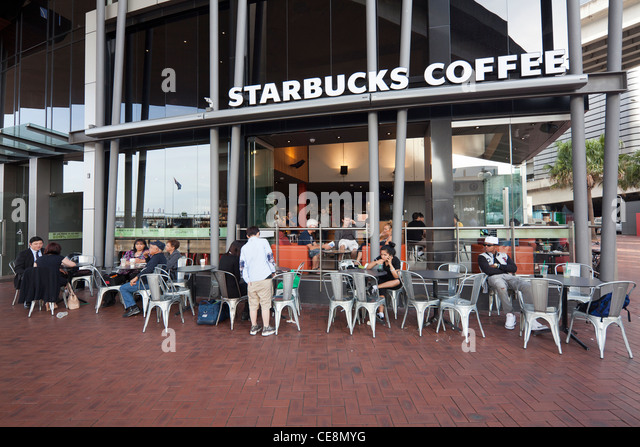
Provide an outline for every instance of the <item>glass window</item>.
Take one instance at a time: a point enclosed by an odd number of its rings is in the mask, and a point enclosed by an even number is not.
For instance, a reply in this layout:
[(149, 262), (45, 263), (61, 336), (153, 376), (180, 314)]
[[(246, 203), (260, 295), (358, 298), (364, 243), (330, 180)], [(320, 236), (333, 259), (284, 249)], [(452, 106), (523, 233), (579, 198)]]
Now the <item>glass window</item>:
[(31, 123), (46, 126), (45, 107), (46, 82), (45, 81), (46, 71), (43, 67), (47, 67), (45, 50), (23, 57), (20, 66), (20, 95), (19, 99), (20, 115), (20, 124), (24, 124)]
[(52, 64), (53, 79), (51, 92), (52, 104), (47, 107), (48, 113), (49, 128), (68, 134), (70, 127), (69, 95), (70, 81), (71, 59), (71, 47), (67, 46), (53, 51)]
[[(210, 212), (210, 177), (209, 173), (210, 159), (209, 145), (190, 145), (162, 149), (123, 153), (119, 155), (117, 209), (117, 227), (130, 229), (136, 226), (136, 215), (139, 211), (143, 213), (142, 228), (209, 228), (208, 216)], [(144, 188), (144, 203), (137, 203), (137, 188)], [(172, 236), (171, 233), (164, 233), (164, 237)]]
[(14, 92), (15, 86), (15, 68), (10, 68), (2, 74), (2, 89), (3, 97), (2, 95), (3, 107), (3, 127), (15, 126), (15, 96)]

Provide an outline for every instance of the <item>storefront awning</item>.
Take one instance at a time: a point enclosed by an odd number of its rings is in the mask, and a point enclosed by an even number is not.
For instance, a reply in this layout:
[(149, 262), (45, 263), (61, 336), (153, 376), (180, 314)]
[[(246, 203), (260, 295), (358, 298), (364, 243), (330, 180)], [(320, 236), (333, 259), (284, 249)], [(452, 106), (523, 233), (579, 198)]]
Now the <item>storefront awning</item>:
[(34, 124), (29, 123), (27, 124), (0, 129), (0, 163), (6, 163), (27, 160), (31, 158), (42, 157), (48, 157), (79, 152), (83, 152), (83, 146), (70, 144), (68, 135), (64, 133), (51, 130)]

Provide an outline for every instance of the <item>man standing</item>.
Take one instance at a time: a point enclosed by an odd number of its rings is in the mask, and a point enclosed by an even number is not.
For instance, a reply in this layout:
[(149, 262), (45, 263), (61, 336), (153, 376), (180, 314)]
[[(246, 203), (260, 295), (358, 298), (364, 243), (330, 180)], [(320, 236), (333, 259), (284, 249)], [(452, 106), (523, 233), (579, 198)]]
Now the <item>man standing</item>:
[(25, 271), (33, 267), (37, 259), (42, 256), (43, 239), (38, 236), (34, 236), (29, 241), (29, 247), (18, 254), (14, 262), (14, 266), (16, 275), (14, 278), (14, 287), (19, 290), (22, 277)]
[(137, 275), (127, 283), (120, 286), (120, 292), (124, 301), (125, 309), (124, 317), (129, 317), (140, 313), (140, 310), (136, 304), (133, 294), (140, 288), (139, 280), (141, 275), (149, 273), (153, 273), (155, 269), (158, 265), (167, 263), (166, 256), (162, 253), (166, 245), (160, 241), (155, 241), (150, 243), (149, 250), (151, 257), (147, 263), (146, 267)]
[(244, 280), (248, 285), (247, 290), (251, 324), (250, 335), (256, 335), (262, 327), (257, 323), (258, 309), (260, 307), (264, 327), (261, 332), (264, 337), (275, 333), (275, 328), (270, 325), (270, 311), (273, 294), (271, 277), (275, 271), (275, 263), (271, 248), (267, 240), (261, 239), (259, 230), (256, 226), (252, 226), (247, 229), (248, 242), (242, 247), (240, 254), (240, 271)]
[[(478, 265), (482, 272), (488, 275), (487, 283), (497, 294), (506, 313), (506, 319), (505, 328), (511, 330), (515, 328), (516, 320), (513, 310), (511, 299), (508, 294), (508, 290), (521, 291), (525, 302), (531, 302), (531, 286), (529, 282), (515, 275), (517, 267), (513, 260), (506, 253), (498, 252), (499, 240), (496, 236), (490, 236), (485, 238), (484, 243), (485, 252), (479, 255), (478, 260)], [(532, 325), (532, 330), (542, 330), (548, 328), (535, 321)]]

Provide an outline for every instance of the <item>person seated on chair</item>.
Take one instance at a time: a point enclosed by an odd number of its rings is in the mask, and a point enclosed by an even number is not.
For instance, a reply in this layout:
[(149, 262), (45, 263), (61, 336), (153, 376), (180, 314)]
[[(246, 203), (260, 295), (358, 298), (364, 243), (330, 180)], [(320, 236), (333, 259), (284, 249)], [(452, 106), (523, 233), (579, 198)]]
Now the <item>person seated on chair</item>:
[[(400, 281), (398, 272), (401, 268), (401, 262), (396, 255), (394, 242), (391, 242), (380, 249), (380, 256), (378, 257), (372, 262), (366, 264), (364, 269), (373, 269), (380, 268), (385, 271), (384, 275), (378, 277), (378, 289), (384, 292), (385, 289), (392, 290), (400, 289), (402, 286)], [(379, 306), (377, 316), (380, 321), (384, 321), (384, 306)]]
[[(522, 278), (515, 276), (518, 267), (507, 253), (498, 252), (499, 240), (496, 236), (487, 236), (484, 241), (484, 252), (478, 256), (478, 265), (481, 271), (488, 276), (487, 281), (489, 287), (493, 289), (499, 298), (506, 313), (506, 317), (505, 328), (511, 330), (515, 328), (516, 320), (511, 300), (508, 293), (509, 290), (518, 291), (522, 291), (524, 302), (531, 302), (531, 287), (530, 283)], [(532, 326), (532, 330), (540, 330), (547, 328), (536, 321)]]
[(338, 242), (338, 248), (341, 250), (347, 250), (351, 251), (351, 259), (356, 259), (359, 247), (359, 245), (356, 239), (356, 231), (354, 228), (353, 221), (350, 216), (346, 216), (342, 219), (343, 223), (342, 228), (335, 231), (335, 238)]
[(319, 257), (321, 249), (331, 249), (331, 243), (326, 243), (321, 246), (314, 240), (313, 234), (318, 226), (318, 221), (314, 219), (310, 219), (306, 222), (309, 229), (301, 232), (298, 239), (298, 245), (305, 245), (309, 250), (309, 257), (312, 261), (312, 270), (318, 269), (320, 264)]
[(69, 280), (69, 275), (61, 268), (64, 267), (71, 268), (76, 267), (76, 263), (65, 257), (61, 256), (61, 245), (55, 242), (50, 242), (45, 249), (44, 254), (36, 260), (36, 267), (41, 267), (53, 269), (58, 271), (58, 283), (59, 287), (65, 287)]
[(167, 260), (166, 264), (167, 270), (172, 280), (176, 280), (177, 274), (178, 262), (182, 255), (179, 250), (180, 245), (179, 241), (175, 239), (171, 239), (166, 242), (165, 249), (168, 254)]
[(149, 252), (151, 256), (146, 266), (143, 270), (127, 283), (121, 285), (119, 289), (123, 299), (125, 307), (125, 312), (122, 317), (129, 317), (140, 313), (140, 310), (136, 304), (133, 294), (140, 288), (139, 280), (141, 275), (149, 273), (153, 273), (156, 267), (161, 264), (166, 264), (167, 261), (163, 251), (166, 245), (160, 241), (155, 241), (150, 243)]
[(17, 256), (14, 262), (15, 275), (14, 280), (14, 286), (16, 290), (20, 289), (20, 285), (23, 274), (27, 270), (34, 267), (36, 260), (43, 255), (42, 248), (44, 243), (42, 238), (38, 236), (34, 236), (29, 241), (29, 248), (20, 252)]
[[(231, 273), (236, 277), (237, 284), (229, 278), (227, 278), (227, 291), (230, 297), (238, 297), (247, 296), (247, 285), (240, 272), (240, 255), (243, 244), (242, 242), (235, 240), (230, 246), (228, 251), (220, 257), (218, 270), (225, 271)], [(242, 322), (249, 320), (249, 309), (248, 302), (245, 302), (241, 318)]]

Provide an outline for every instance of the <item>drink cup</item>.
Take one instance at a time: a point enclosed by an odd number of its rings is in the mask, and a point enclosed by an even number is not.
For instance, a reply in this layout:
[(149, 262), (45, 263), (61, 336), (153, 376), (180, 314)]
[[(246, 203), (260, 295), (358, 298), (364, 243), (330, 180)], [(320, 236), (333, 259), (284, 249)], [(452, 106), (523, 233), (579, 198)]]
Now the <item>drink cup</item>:
[(540, 268), (540, 273), (542, 277), (547, 277), (548, 271), (548, 266), (546, 265), (541, 265)]
[(205, 264), (206, 260), (204, 259), (200, 259), (200, 264), (201, 266), (205, 266)]

